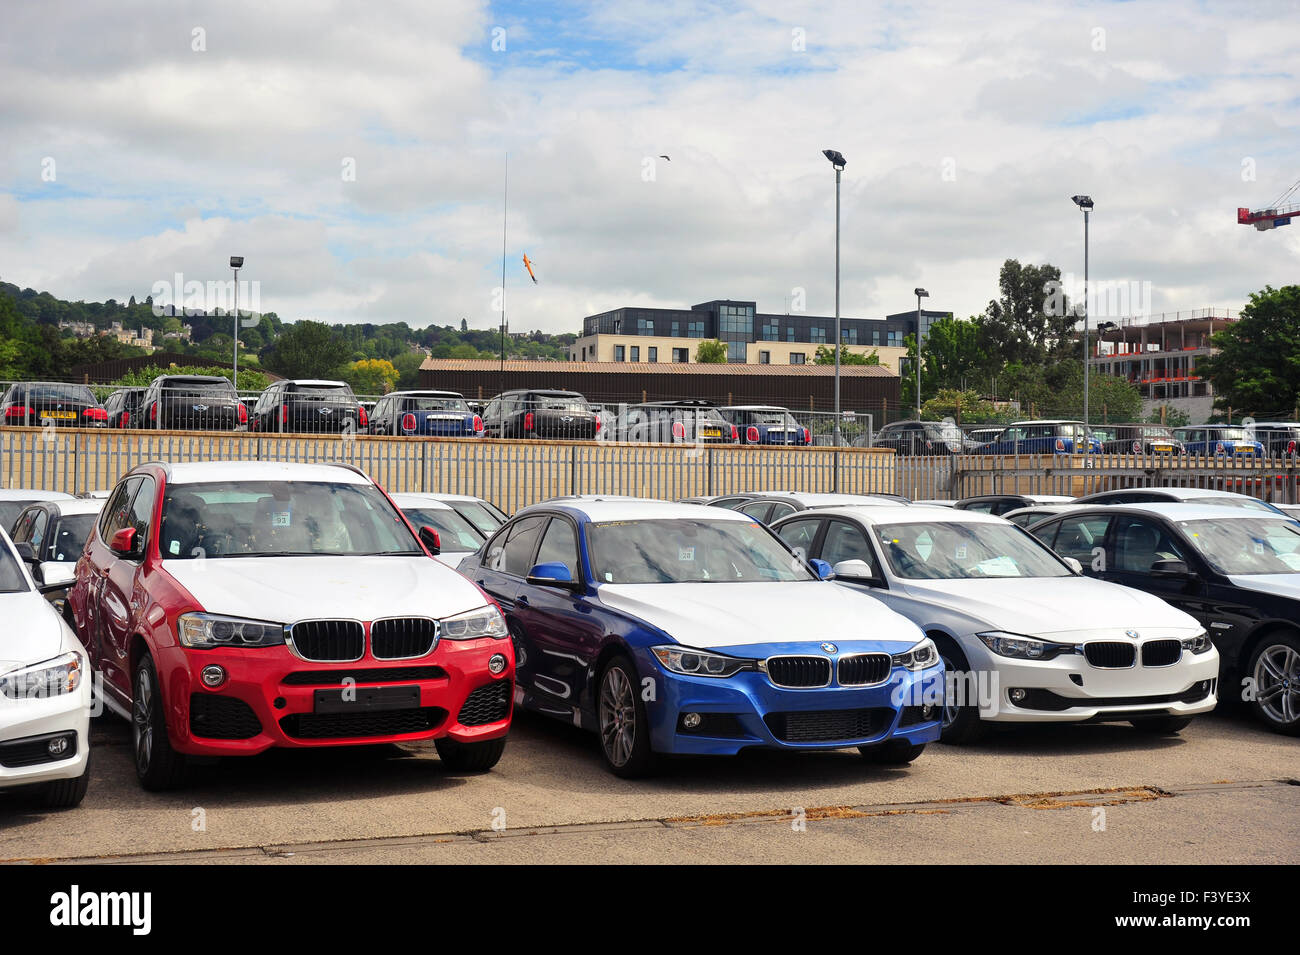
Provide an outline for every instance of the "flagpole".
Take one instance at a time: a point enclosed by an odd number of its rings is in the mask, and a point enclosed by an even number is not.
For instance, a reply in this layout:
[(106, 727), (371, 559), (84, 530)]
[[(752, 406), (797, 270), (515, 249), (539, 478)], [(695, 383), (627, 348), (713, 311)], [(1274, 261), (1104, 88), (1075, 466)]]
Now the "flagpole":
[(506, 262), (508, 198), (508, 151), (505, 155), (505, 163), (503, 179), (503, 235), (502, 258), (501, 309), (500, 344), (500, 381), (499, 394), (505, 390), (504, 367), (506, 316)]

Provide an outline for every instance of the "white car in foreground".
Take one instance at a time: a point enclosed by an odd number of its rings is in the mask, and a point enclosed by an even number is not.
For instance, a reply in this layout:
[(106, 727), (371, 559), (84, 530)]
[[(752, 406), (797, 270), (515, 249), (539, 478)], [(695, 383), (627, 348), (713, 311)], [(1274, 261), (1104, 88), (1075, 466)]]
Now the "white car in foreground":
[(788, 545), (833, 565), (837, 582), (870, 593), (919, 626), (938, 646), (950, 677), (941, 738), (952, 743), (974, 740), (989, 722), (1129, 721), (1138, 729), (1170, 734), (1184, 728), (1192, 716), (1215, 708), (1220, 655), (1198, 620), (1149, 594), (1079, 575), (1077, 564), (1063, 560), (1030, 534), (1000, 518), (971, 511), (915, 506), (901, 509), (840, 508), (793, 514), (773, 527)]
[(73, 633), (36, 588), (25, 567), (21, 564), (6, 533), (0, 531), (0, 760), (0, 792), (18, 787), (51, 808), (75, 807), (82, 801), (88, 785), (89, 721), (91, 702), (90, 672), (85, 651)]

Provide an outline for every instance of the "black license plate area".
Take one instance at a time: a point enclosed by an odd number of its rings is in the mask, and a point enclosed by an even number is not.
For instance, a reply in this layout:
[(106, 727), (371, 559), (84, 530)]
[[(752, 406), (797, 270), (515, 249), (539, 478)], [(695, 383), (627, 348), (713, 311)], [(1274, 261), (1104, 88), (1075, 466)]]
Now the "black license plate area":
[(336, 688), (318, 689), (314, 691), (314, 713), (323, 714), (369, 711), (412, 709), (420, 707), (420, 686), (383, 686), (379, 687), (345, 686)]

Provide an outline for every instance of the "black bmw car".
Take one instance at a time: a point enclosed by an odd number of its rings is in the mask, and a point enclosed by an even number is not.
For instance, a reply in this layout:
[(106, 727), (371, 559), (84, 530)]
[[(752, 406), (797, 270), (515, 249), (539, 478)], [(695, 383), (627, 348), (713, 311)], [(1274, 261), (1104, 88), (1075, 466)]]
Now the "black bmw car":
[(1085, 573), (1156, 595), (1197, 618), (1209, 633), (1221, 656), (1219, 700), (1241, 698), (1259, 720), (1277, 732), (1300, 736), (1300, 526), (1284, 516), (1240, 508), (1173, 503), (1096, 506), (1077, 509), (1034, 526), (1033, 533), (1062, 556), (1078, 559)]

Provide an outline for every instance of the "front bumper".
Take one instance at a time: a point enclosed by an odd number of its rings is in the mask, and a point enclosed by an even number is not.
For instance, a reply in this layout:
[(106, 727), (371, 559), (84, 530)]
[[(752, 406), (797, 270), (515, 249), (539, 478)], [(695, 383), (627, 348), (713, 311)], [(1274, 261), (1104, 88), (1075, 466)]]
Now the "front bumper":
[[(1216, 707), (1219, 654), (1214, 648), (1199, 654), (1183, 651), (1175, 664), (1157, 667), (1142, 666), (1140, 651), (1134, 666), (1116, 669), (1093, 667), (1081, 653), (1067, 653), (1045, 661), (1022, 661), (995, 655), (976, 637), (963, 640), (963, 648), (972, 667), (971, 674), (952, 674), (948, 690), (958, 702), (979, 704), (981, 719), (996, 722), (1073, 722), (1125, 720), (1135, 717), (1183, 716), (1208, 712)], [(1013, 690), (1025, 691), (1022, 699), (1013, 699)]]
[[(272, 747), (309, 748), (448, 738), (465, 743), (494, 739), (507, 734), (512, 712), (514, 664), (512, 641), (485, 638), (465, 641), (440, 640), (432, 652), (419, 659), (392, 661), (367, 656), (353, 663), (308, 663), (294, 656), (288, 648), (195, 650), (177, 646), (157, 650), (155, 657), (165, 694), (166, 719), (170, 743), (179, 752), (196, 755), (254, 755)], [(317, 711), (317, 692), (338, 693), (340, 701), (349, 690), (353, 701), (365, 696), (365, 687), (418, 687), (418, 705), (392, 709), (366, 708), (363, 703), (342, 713)], [(209, 690), (199, 678), (204, 666), (221, 665), (229, 675), (224, 685)], [(495, 654), (506, 656), (507, 667), (495, 677), (488, 670), (488, 660)]]
[[(655, 700), (646, 702), (652, 751), (669, 754), (730, 755), (751, 747), (799, 751), (821, 751), (882, 744), (896, 739), (919, 745), (939, 739), (944, 679), (941, 664), (916, 673), (895, 666), (886, 683), (868, 687), (834, 685), (815, 689), (782, 688), (773, 684), (763, 672), (743, 672), (724, 679), (686, 676), (666, 671), (648, 650), (638, 652), (639, 672), (654, 675)], [(697, 730), (687, 730), (681, 720), (689, 712), (703, 717)], [(922, 705), (930, 705), (929, 718), (922, 718)]]
[[(91, 702), (91, 680), (86, 678), (76, 692), (37, 699), (13, 700), (0, 696), (0, 788), (5, 788), (80, 777), (86, 770), (89, 751), (89, 721)], [(57, 759), (48, 759), (43, 752), (46, 737), (75, 735), (75, 750), (72, 755)]]

